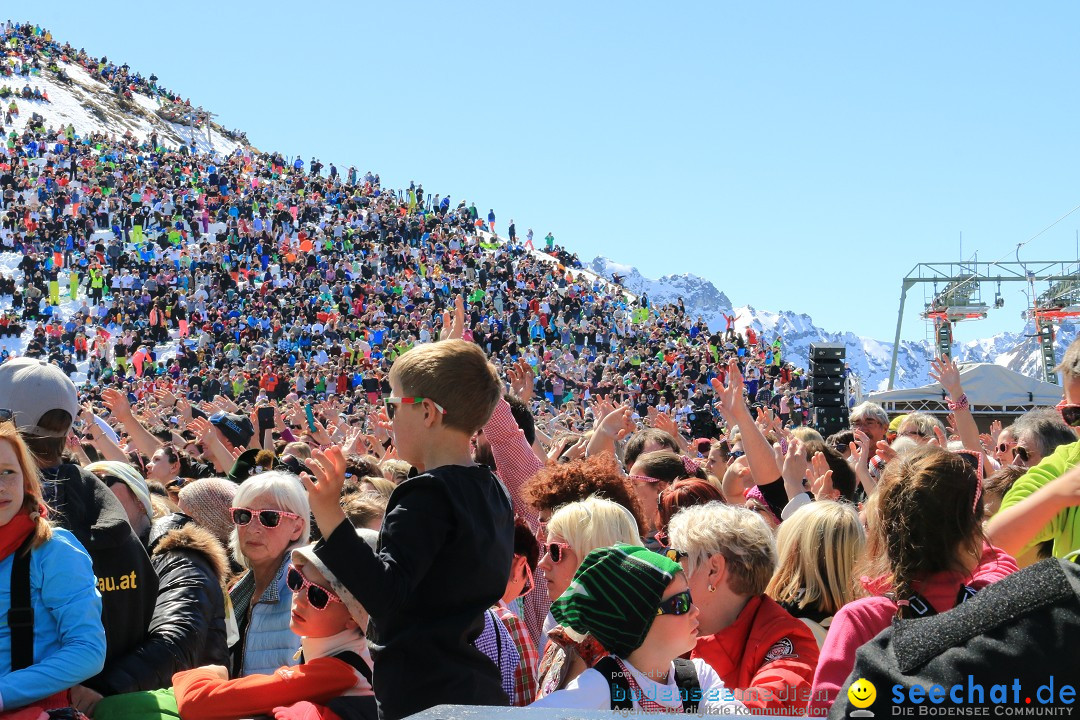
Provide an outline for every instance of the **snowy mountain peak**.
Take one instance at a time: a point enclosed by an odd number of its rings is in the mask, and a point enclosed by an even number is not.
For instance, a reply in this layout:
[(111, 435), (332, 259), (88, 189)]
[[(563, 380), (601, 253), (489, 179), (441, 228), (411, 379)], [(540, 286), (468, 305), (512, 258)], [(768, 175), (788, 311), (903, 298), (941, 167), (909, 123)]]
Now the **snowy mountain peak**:
[(590, 265), (590, 269), (605, 280), (611, 280), (614, 274), (620, 276), (622, 285), (636, 295), (647, 294), (651, 304), (676, 303), (681, 298), (692, 317), (702, 316), (711, 328), (724, 327), (723, 314), (731, 314), (732, 305), (728, 297), (711, 282), (693, 274), (668, 275), (655, 280), (645, 277), (634, 267), (616, 262), (604, 257), (596, 257)]

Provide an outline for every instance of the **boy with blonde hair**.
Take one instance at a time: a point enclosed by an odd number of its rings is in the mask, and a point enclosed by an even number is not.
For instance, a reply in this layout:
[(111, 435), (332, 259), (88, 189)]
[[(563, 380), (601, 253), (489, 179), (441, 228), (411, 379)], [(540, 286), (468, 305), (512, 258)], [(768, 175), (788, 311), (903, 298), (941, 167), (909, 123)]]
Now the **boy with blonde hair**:
[(484, 629), (484, 612), (501, 598), (509, 578), (513, 555), (514, 523), (509, 494), (490, 469), (473, 463), (470, 438), (487, 422), (502, 394), (501, 383), (480, 347), (460, 339), (417, 346), (394, 361), (389, 378), (392, 396), (384, 399), (399, 457), (414, 466), (419, 474), (398, 486), (389, 499), (376, 553), (357, 539), (339, 504), (346, 464), (340, 448), (314, 452), (308, 463), (312, 474), (303, 476), (314, 516), (324, 537), (314, 552), (371, 613), (375, 669), (374, 686), (381, 718), (395, 720), (439, 704), (508, 705), (498, 668), (472, 644)]

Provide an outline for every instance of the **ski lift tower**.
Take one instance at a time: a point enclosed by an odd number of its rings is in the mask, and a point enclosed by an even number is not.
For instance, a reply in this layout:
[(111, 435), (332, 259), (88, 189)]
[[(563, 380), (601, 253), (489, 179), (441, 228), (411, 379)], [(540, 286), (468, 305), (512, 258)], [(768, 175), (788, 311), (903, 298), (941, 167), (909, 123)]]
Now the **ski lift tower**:
[(1052, 383), (1058, 383), (1054, 345), (1055, 335), (1054, 323), (1064, 319), (1080, 316), (1080, 266), (1075, 273), (1068, 279), (1052, 282), (1049, 288), (1036, 298), (1031, 314), (1035, 326), (1041, 349), (1041, 358), (1045, 381)]
[[(1033, 289), (1036, 283), (1050, 282), (1050, 289), (1038, 297), (1047, 296), (1045, 305), (1038, 305), (1032, 313), (1039, 331), (1046, 377), (1054, 376), (1053, 382), (1057, 382), (1054, 372), (1053, 322), (1064, 317), (1080, 316), (1080, 263), (1072, 261), (982, 262), (976, 260), (964, 262), (919, 263), (903, 278), (897, 325), (891, 356), (888, 389), (894, 388), (904, 309), (907, 292), (917, 284), (932, 285), (933, 291), (922, 316), (933, 323), (936, 350), (939, 355), (952, 353), (952, 325), (957, 322), (985, 318), (990, 309), (999, 309), (1005, 306), (1000, 287), (1003, 282), (1029, 283)], [(982, 302), (981, 286), (986, 283), (996, 284), (993, 305)]]

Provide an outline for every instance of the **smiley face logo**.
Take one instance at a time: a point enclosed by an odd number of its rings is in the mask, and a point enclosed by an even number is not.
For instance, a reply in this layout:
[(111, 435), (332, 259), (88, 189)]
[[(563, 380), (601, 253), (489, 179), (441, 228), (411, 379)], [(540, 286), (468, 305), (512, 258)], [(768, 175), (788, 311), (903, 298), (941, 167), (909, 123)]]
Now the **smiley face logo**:
[(849, 701), (857, 708), (864, 709), (870, 706), (876, 700), (876, 688), (872, 683), (864, 679), (860, 678), (849, 687), (848, 693)]

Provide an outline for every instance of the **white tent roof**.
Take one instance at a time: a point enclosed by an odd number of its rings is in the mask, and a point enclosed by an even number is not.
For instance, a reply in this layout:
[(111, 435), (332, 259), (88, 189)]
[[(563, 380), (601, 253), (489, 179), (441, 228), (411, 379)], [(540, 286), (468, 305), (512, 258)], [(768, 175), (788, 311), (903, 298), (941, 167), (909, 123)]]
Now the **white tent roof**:
[[(994, 413), (1020, 413), (1035, 407), (1054, 407), (1062, 399), (1062, 390), (1060, 386), (1032, 378), (991, 363), (958, 363), (961, 381), (973, 412)], [(934, 412), (947, 411), (941, 385), (936, 382), (919, 388), (890, 390), (871, 394), (865, 399), (880, 405), (888, 411), (907, 412), (919, 410)]]

